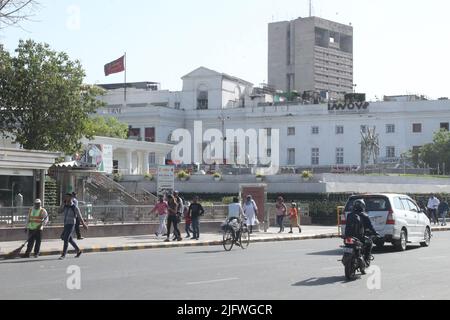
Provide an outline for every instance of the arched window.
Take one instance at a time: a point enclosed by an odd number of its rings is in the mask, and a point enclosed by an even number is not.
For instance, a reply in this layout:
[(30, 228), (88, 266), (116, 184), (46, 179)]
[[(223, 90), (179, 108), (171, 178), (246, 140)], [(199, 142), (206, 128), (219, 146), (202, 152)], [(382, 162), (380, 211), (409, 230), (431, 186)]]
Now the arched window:
[(197, 109), (200, 110), (206, 110), (208, 109), (209, 101), (208, 87), (205, 85), (200, 85), (197, 91)]

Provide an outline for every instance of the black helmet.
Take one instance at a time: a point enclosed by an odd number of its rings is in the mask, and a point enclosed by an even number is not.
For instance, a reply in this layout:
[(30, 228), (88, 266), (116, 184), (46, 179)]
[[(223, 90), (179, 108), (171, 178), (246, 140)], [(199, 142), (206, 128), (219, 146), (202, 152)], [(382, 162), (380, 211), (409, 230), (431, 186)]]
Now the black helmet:
[(359, 200), (355, 200), (353, 206), (353, 210), (360, 213), (366, 211), (366, 205), (363, 199), (357, 199)]

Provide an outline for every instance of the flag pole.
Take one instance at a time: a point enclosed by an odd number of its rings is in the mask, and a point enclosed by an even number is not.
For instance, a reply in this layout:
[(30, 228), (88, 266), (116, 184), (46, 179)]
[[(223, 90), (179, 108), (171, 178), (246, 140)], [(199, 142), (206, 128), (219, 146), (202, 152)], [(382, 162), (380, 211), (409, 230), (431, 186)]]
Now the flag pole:
[(125, 107), (127, 104), (127, 56), (126, 51), (124, 55), (125, 59), (125, 68), (124, 77), (124, 97)]

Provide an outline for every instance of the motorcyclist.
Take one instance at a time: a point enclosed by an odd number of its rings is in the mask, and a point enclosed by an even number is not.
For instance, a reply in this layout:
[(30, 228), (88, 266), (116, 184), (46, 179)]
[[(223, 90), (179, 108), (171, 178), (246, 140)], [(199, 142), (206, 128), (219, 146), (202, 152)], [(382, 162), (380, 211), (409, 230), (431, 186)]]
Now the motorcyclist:
[(350, 237), (358, 239), (363, 245), (363, 251), (364, 261), (367, 266), (367, 263), (371, 258), (372, 249), (373, 245), (372, 241), (367, 237), (371, 235), (379, 236), (372, 224), (372, 223), (366, 211), (366, 205), (364, 199), (358, 199), (354, 201), (352, 212), (348, 215), (347, 220), (345, 232), (345, 237)]

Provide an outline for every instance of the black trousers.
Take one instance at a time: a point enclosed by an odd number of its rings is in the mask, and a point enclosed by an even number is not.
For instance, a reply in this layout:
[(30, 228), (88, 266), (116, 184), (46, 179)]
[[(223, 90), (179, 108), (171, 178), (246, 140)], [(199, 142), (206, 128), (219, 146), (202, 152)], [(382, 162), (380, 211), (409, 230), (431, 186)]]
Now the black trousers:
[(167, 225), (167, 236), (168, 240), (170, 238), (171, 230), (171, 226), (173, 223), (174, 230), (174, 234), (177, 239), (179, 239), (181, 238), (181, 234), (178, 228), (178, 220), (176, 215), (170, 215), (168, 216)]
[(76, 220), (75, 227), (75, 231), (78, 239), (79, 239), (83, 236), (81, 236), (80, 227), (80, 220), (78, 217)]
[(26, 252), (26, 255), (29, 255), (33, 249), (34, 246), (34, 254), (36, 254), (36, 255), (40, 253), (40, 250), (42, 238), (42, 231), (40, 230), (30, 230), (29, 233), (29, 239)]

